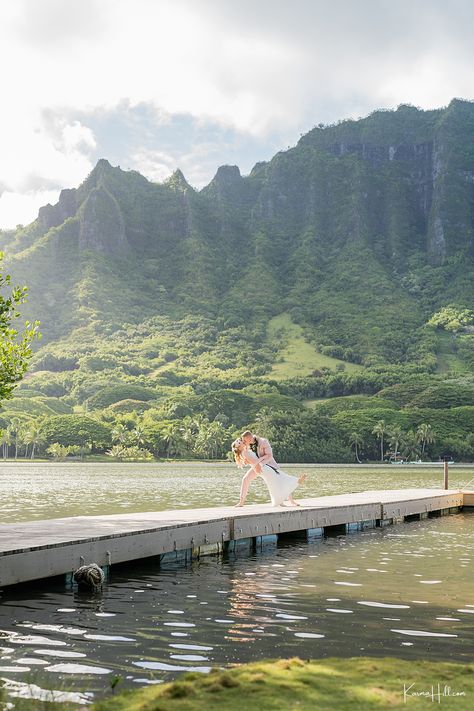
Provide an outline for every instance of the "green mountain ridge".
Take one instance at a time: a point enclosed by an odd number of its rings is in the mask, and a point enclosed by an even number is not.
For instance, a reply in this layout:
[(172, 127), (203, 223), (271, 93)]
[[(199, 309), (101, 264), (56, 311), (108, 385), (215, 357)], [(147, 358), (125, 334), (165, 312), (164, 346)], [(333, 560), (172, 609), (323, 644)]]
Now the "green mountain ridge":
[[(128, 383), (155, 388), (157, 404), (171, 395), (190, 395), (221, 388), (244, 392), (246, 387), (279, 397), (316, 400), (321, 397), (375, 393), (423, 372), (427, 387), (444, 381), (471, 382), (474, 365), (474, 340), (469, 318), (457, 328), (427, 325), (430, 319), (451, 304), (458, 311), (474, 309), (474, 103), (455, 99), (445, 108), (425, 112), (404, 104), (395, 111), (376, 111), (366, 118), (313, 128), (292, 148), (255, 167), (244, 177), (236, 166), (221, 166), (212, 181), (200, 191), (192, 189), (179, 169), (163, 184), (152, 183), (135, 171), (124, 171), (102, 158), (80, 187), (62, 191), (58, 203), (41, 208), (36, 221), (25, 227), (0, 233), (0, 248), (6, 252), (5, 266), (15, 282), (29, 284), (29, 301), (23, 308), (24, 318), (40, 319), (43, 339), (37, 346), (31, 371), (17, 392), (30, 389), (47, 397), (65, 398), (68, 406), (82, 409), (99, 389)], [(270, 397), (261, 407), (276, 406)], [(281, 322), (280, 331), (268, 325)]]

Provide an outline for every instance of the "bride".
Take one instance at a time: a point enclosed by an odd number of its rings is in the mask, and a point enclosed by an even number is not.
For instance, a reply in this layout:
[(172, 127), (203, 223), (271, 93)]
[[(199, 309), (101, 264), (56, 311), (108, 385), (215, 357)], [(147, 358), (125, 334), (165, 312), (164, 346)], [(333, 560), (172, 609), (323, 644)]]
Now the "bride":
[(250, 482), (259, 475), (264, 480), (270, 494), (272, 506), (284, 506), (284, 501), (288, 501), (292, 506), (300, 506), (293, 498), (292, 493), (299, 484), (303, 483), (307, 476), (306, 473), (298, 477), (286, 473), (267, 464), (260, 465), (256, 454), (248, 448), (241, 438), (237, 438), (232, 444), (232, 449), (236, 463), (241, 469), (245, 464), (251, 467), (243, 477), (239, 501), (237, 506), (244, 506)]

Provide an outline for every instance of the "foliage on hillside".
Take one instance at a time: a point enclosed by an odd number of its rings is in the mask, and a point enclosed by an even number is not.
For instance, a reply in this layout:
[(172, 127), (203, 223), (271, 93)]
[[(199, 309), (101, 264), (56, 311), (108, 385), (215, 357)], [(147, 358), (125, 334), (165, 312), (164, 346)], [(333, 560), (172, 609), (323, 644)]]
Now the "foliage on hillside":
[(235, 166), (222, 166), (209, 186), (197, 193), (179, 171), (163, 184), (153, 184), (135, 171), (125, 172), (102, 159), (78, 189), (62, 191), (58, 205), (42, 207), (37, 220), (25, 228), (0, 233), (0, 245), (8, 249), (8, 268), (17, 282), (28, 284), (31, 297), (22, 307), (24, 318), (40, 318), (44, 341), (36, 345), (32, 368), (13, 400), (0, 411), (0, 423), (17, 439), (3, 451), (17, 451), (20, 434), (41, 426), (46, 435), (35, 451), (44, 453), (51, 445), (79, 446), (77, 431), (69, 425), (58, 429), (56, 418), (86, 417), (113, 430), (122, 425), (130, 432), (149, 428), (146, 437), (86, 437), (94, 452), (121, 458), (116, 446), (143, 449), (157, 456), (225, 456), (230, 440), (240, 428), (252, 424), (271, 433), (280, 459), (349, 460), (355, 439), (363, 457), (378, 457), (379, 438), (372, 431), (380, 419), (390, 428), (404, 427), (406, 453), (415, 456), (418, 427), (429, 424), (434, 432), (432, 442), (422, 441), (423, 457), (435, 457), (447, 450), (459, 458), (471, 458), (470, 430), (474, 403), (474, 204), (472, 158), (474, 154), (474, 103), (455, 100), (445, 109), (425, 112), (409, 106), (309, 131), (296, 146), (259, 165), (243, 178)]

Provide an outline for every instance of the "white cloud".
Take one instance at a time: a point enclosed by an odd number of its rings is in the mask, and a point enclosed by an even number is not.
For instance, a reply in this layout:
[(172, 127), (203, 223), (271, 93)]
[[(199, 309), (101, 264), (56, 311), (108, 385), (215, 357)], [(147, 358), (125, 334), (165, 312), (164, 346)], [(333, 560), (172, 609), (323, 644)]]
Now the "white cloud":
[[(79, 184), (91, 168), (95, 150), (101, 150), (90, 126), (69, 117), (144, 103), (155, 106), (157, 124), (178, 114), (187, 114), (263, 141), (279, 135), (283, 146), (294, 142), (298, 133), (321, 121), (326, 122), (408, 102), (427, 108), (447, 104), (453, 96), (474, 97), (474, 57), (471, 50), (474, 10), (471, 0), (396, 0), (293, 0), (198, 0), (2, 0), (0, 7), (0, 60), (2, 68), (0, 127), (0, 183), (9, 193), (27, 198), (10, 201), (9, 215), (32, 198), (32, 185), (39, 191)], [(172, 155), (146, 154), (145, 146), (126, 157), (129, 163), (145, 166), (155, 179), (174, 169)], [(205, 182), (212, 146), (210, 142), (186, 152), (190, 181)], [(20, 210), (17, 221), (27, 220)]]
[(20, 193), (16, 193), (8, 191), (4, 191), (0, 197), (0, 224), (4, 228), (10, 228), (15, 227), (19, 224), (21, 219), (21, 224), (27, 224), (35, 219), (37, 216), (39, 208), (48, 203), (53, 203), (57, 201), (58, 194), (58, 190), (39, 190)]

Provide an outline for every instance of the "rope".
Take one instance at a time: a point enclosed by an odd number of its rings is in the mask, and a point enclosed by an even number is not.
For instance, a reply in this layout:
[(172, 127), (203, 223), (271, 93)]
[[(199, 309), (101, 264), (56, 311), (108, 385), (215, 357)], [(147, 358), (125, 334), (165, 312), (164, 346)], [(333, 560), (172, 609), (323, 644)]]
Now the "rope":
[(87, 565), (83, 565), (76, 570), (73, 575), (73, 580), (80, 586), (91, 588), (97, 588), (101, 587), (105, 579), (104, 571), (95, 563)]

